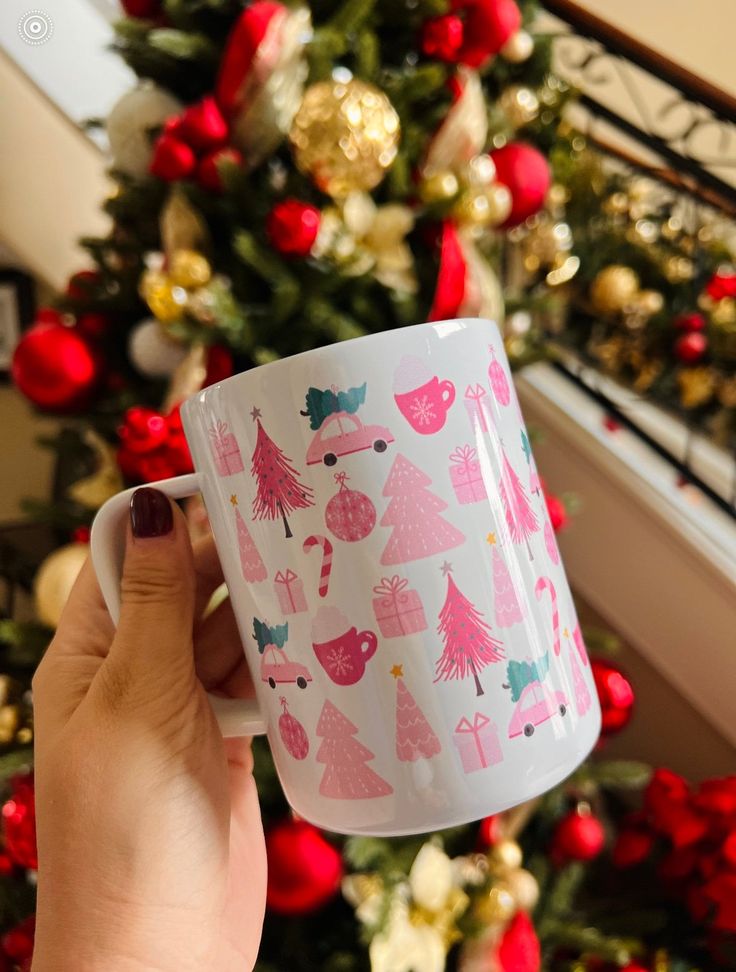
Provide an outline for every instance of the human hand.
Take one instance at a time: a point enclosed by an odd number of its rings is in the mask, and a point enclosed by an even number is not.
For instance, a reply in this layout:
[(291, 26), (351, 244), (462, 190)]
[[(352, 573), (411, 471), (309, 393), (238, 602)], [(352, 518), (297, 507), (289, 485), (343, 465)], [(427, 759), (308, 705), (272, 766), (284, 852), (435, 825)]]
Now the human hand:
[(229, 599), (203, 617), (213, 592), (223, 580), (212, 538), (198, 542), (193, 552), (182, 512), (157, 490), (142, 487), (133, 496), (121, 592), (120, 624), (114, 630), (89, 561), (80, 574), (53, 640), (34, 677), (36, 815), (39, 858), (37, 917), (33, 972), (189, 972), (245, 972), (255, 964), (264, 914), (266, 869), (264, 844), (249, 739), (223, 739), (204, 690), (245, 697), (253, 691)]

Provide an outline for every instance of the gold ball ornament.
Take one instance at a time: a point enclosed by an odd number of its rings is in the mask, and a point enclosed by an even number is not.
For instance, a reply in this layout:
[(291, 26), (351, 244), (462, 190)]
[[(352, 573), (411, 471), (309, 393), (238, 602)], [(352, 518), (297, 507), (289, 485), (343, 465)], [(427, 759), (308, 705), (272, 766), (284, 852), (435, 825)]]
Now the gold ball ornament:
[(489, 860), (489, 865), (492, 871), (498, 873), (502, 873), (516, 870), (520, 868), (523, 860), (523, 854), (520, 846), (516, 841), (509, 839), (505, 839), (500, 841), (491, 847), (488, 854)]
[(449, 171), (439, 172), (422, 181), (419, 189), (422, 200), (427, 204), (445, 202), (453, 198), (459, 192), (459, 185), (458, 180), (454, 173)]
[(713, 396), (716, 388), (716, 374), (710, 367), (703, 366), (701, 367), (684, 369), (678, 372), (677, 379), (681, 403), (685, 409), (692, 409), (709, 402)]
[(89, 553), (89, 545), (84, 543), (70, 543), (56, 550), (43, 561), (34, 581), (34, 593), (36, 612), (41, 622), (53, 628), (57, 626), (63, 609), (78, 575)]
[(6, 744), (12, 741), (15, 736), (20, 723), (20, 713), (18, 705), (8, 704), (0, 706), (0, 743)]
[(711, 314), (713, 323), (719, 327), (727, 327), (736, 323), (736, 301), (732, 298), (725, 298), (716, 302), (712, 309)]
[(334, 79), (318, 82), (307, 88), (289, 135), (297, 167), (312, 178), (318, 188), (335, 198), (345, 197), (351, 192), (361, 190), (368, 191), (379, 184), (396, 157), (400, 136), (399, 116), (384, 93), (373, 85), (354, 78), (344, 81)]
[(637, 274), (629, 267), (614, 264), (604, 268), (595, 277), (590, 288), (590, 296), (594, 309), (600, 313), (606, 315), (619, 313), (630, 304), (639, 290), (640, 282)]
[(513, 127), (519, 128), (528, 124), (536, 118), (539, 112), (539, 101), (534, 91), (527, 87), (520, 85), (513, 85), (504, 89), (498, 100), (499, 105)]
[(19, 729), (16, 735), (16, 741), (21, 744), (26, 744), (32, 741), (33, 737), (33, 728), (26, 726)]
[(513, 896), (519, 908), (530, 913), (535, 907), (539, 899), (539, 885), (532, 873), (520, 867), (505, 877), (505, 882)]
[(167, 281), (150, 289), (145, 298), (149, 308), (158, 321), (162, 324), (172, 323), (181, 319), (188, 301), (188, 294), (184, 288)]
[(466, 167), (464, 174), (464, 178), (469, 186), (480, 187), (488, 187), (496, 179), (496, 167), (492, 157), (488, 154), (479, 154), (470, 159)]
[(686, 257), (678, 256), (671, 256), (665, 261), (664, 268), (665, 275), (668, 281), (674, 283), (686, 282), (694, 277), (695, 273), (695, 267), (693, 261)]
[(503, 58), (511, 63), (522, 63), (530, 57), (534, 49), (534, 41), (531, 35), (527, 32), (523, 30), (518, 30), (506, 43), (501, 50), (501, 54)]
[(212, 277), (212, 269), (207, 259), (198, 252), (188, 249), (175, 250), (171, 258), (169, 268), (169, 275), (172, 283), (186, 289), (196, 289), (206, 285)]
[(502, 883), (498, 883), (493, 885), (487, 895), (480, 898), (476, 903), (474, 909), (475, 916), (487, 926), (491, 926), (505, 923), (511, 918), (517, 909), (517, 903), (509, 887)]

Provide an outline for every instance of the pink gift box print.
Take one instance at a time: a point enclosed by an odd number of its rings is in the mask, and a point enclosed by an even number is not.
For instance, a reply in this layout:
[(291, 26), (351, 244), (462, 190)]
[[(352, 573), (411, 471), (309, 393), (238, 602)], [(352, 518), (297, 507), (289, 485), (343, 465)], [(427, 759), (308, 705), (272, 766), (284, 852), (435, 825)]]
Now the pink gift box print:
[(477, 502), (487, 499), (487, 492), (482, 476), (476, 449), (468, 445), (457, 447), (450, 455), (450, 478), (456, 496), (460, 504), (468, 504)]
[(398, 637), (426, 630), (427, 626), (423, 605), (418, 592), (414, 590), (407, 590), (408, 580), (402, 579), (397, 575), (382, 578), (381, 583), (372, 589), (378, 596), (373, 599), (373, 609), (382, 636), (386, 638)]
[(302, 581), (292, 569), (288, 568), (284, 571), (278, 571), (274, 578), (274, 586), (278, 599), (281, 612), (286, 615), (300, 613), (307, 610), (307, 604)]
[(453, 740), (458, 752), (465, 774), (475, 772), (503, 761), (503, 756), (498, 737), (497, 727), (488, 717), (476, 711), (472, 724), (469, 719), (463, 717), (458, 723), (455, 729)]
[(218, 474), (224, 477), (245, 471), (243, 461), (235, 436), (228, 429), (228, 424), (221, 421), (209, 429), (210, 445)]

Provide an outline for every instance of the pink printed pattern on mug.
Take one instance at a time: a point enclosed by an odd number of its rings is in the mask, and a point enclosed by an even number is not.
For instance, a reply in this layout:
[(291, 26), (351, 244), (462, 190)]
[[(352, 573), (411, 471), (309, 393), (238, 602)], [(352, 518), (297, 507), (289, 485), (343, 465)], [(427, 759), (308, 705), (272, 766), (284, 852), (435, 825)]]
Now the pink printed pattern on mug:
[(549, 652), (545, 652), (541, 658), (535, 661), (508, 661), (505, 688), (510, 689), (512, 702), (516, 703), (509, 725), (508, 736), (512, 738), (522, 736), (531, 737), (538, 726), (557, 715), (564, 717), (567, 711), (567, 699), (563, 692), (551, 690), (543, 683), (549, 672)]
[(281, 612), (285, 615), (295, 614), (305, 612), (308, 608), (302, 580), (290, 567), (285, 569), (277, 571), (274, 577), (274, 589), (278, 599)]
[(548, 577), (540, 577), (537, 581), (535, 587), (535, 594), (538, 600), (541, 600), (545, 590), (549, 592), (551, 600), (552, 614), (553, 646), (555, 655), (559, 657), (561, 648), (560, 637), (560, 624), (556, 590), (552, 580)]
[(554, 565), (559, 565), (560, 561), (559, 549), (555, 537), (553, 528), (549, 520), (545, 521), (543, 533), (545, 546), (550, 559)]
[(373, 598), (373, 609), (381, 634), (385, 638), (395, 638), (426, 630), (427, 623), (422, 602), (417, 590), (407, 589), (409, 581), (394, 575), (382, 578), (379, 585), (374, 586), (373, 592), (379, 596)]
[(334, 466), (340, 457), (370, 449), (382, 454), (394, 440), (392, 432), (385, 426), (374, 424), (364, 424), (356, 413), (365, 400), (367, 387), (365, 383), (361, 386), (341, 391), (334, 386), (330, 389), (322, 390), (313, 387), (308, 390), (306, 398), (306, 410), (301, 413), (310, 418), (310, 428), (316, 432), (307, 450), (307, 465), (323, 462), (326, 466)]
[(440, 612), (438, 630), (443, 639), (444, 649), (436, 664), (435, 682), (473, 677), (477, 696), (485, 694), (478, 674), (488, 665), (502, 660), (504, 656), (502, 643), (490, 635), (491, 630), (481, 613), (458, 588), (452, 576), (452, 566), (446, 562), (442, 567), (443, 574), (447, 577), (447, 592), (445, 602)]
[(366, 764), (375, 758), (375, 754), (355, 738), (358, 729), (331, 701), (325, 700), (317, 725), (316, 734), (323, 739), (316, 755), (317, 762), (324, 764), (325, 768), (319, 788), (320, 795), (334, 799), (353, 800), (378, 798), (393, 793), (393, 787)]
[(487, 434), (493, 426), (493, 420), (488, 402), (488, 393), (480, 383), (467, 386), (464, 395), (464, 403), (473, 432), (479, 431)]
[(507, 406), (510, 402), (510, 385), (504, 369), (500, 362), (496, 360), (494, 347), (489, 344), (489, 349), (491, 353), (492, 359), (488, 369), (488, 376), (491, 389), (496, 400), (501, 406)]
[(519, 478), (511, 465), (505, 451), (502, 447), (503, 466), (499, 487), (505, 515), (510, 535), (514, 543), (526, 543), (527, 549), (530, 559), (534, 560), (528, 538), (535, 532), (539, 530), (539, 524), (529, 499)]
[(403, 667), (396, 663), (389, 672), (396, 680), (396, 755), (400, 762), (415, 762), (422, 758), (428, 759), (440, 753), (442, 748), (439, 740), (413, 696), (406, 686), (403, 679)]
[(455, 386), (449, 379), (441, 381), (437, 376), (432, 375), (424, 361), (417, 356), (407, 355), (402, 357), (395, 371), (393, 384), (394, 398), (398, 408), (409, 424), (417, 432), (424, 435), (433, 434), (441, 430), (445, 425), (447, 414), (455, 399)]
[(577, 622), (573, 631), (573, 639), (574, 643), (582, 662), (585, 667), (588, 667), (589, 663), (587, 651), (579, 624)]
[(483, 479), (476, 449), (468, 444), (456, 447), (449, 457), (450, 461), (450, 477), (454, 492), (460, 504), (469, 504), (483, 501), (488, 498), (485, 484)]
[(494, 594), (494, 604), (496, 627), (501, 628), (509, 628), (519, 622), (523, 621), (524, 617), (518, 595), (505, 560), (497, 544), (495, 533), (490, 533), (487, 539), (492, 548), (492, 563)]
[(463, 769), (466, 774), (473, 773), (497, 764), (503, 761), (503, 754), (498, 736), (497, 726), (484, 713), (476, 712), (473, 717), (472, 721), (466, 717), (461, 718), (454, 731), (453, 742), (458, 752)]
[(306, 689), (308, 683), (312, 681), (312, 676), (305, 665), (290, 658), (285, 649), (288, 638), (288, 623), (277, 625), (269, 625), (266, 621), (253, 618), (253, 636), (261, 656), (260, 676), (262, 681), (267, 682), (274, 690), (278, 684), (295, 684), (302, 689)]
[(239, 510), (237, 495), (233, 494), (230, 498), (230, 502), (234, 509), (239, 554), (242, 574), (245, 580), (251, 583), (261, 582), (267, 578), (267, 568)]
[(370, 498), (360, 491), (347, 487), (346, 482), (349, 478), (345, 472), (335, 473), (335, 479), (339, 486), (339, 491), (327, 502), (325, 510), (325, 520), (327, 528), (339, 539), (348, 542), (355, 542), (363, 539), (371, 533), (376, 523), (376, 509)]
[(306, 553), (318, 546), (322, 551), (322, 561), (320, 571), (320, 577), (318, 591), (319, 596), (323, 598), (327, 596), (333, 560), (333, 546), (331, 542), (328, 538), (321, 535), (311, 535), (305, 539), (302, 550)]
[(577, 712), (581, 716), (585, 715), (590, 709), (592, 702), (591, 694), (577, 662), (571, 646), (568, 654), (572, 675), (572, 682)]
[(282, 713), (278, 723), (280, 736), (287, 751), (294, 758), (298, 760), (305, 759), (309, 751), (309, 740), (303, 725), (290, 713), (286, 698), (281, 696)]
[(434, 555), (465, 543), (465, 535), (439, 514), (447, 508), (447, 503), (428, 489), (433, 480), (402, 455), (397, 454), (383, 490), (383, 495), (392, 497), (380, 522), (382, 526), (392, 526), (393, 530), (379, 562), (384, 565), (404, 563)]
[(210, 446), (218, 475), (224, 478), (244, 471), (243, 459), (235, 436), (228, 429), (228, 423), (218, 420), (208, 431)]
[(322, 605), (312, 621), (312, 646), (318, 661), (333, 682), (343, 686), (356, 684), (364, 675), (367, 662), (372, 658), (379, 646), (375, 633), (368, 630), (358, 631), (337, 607)]
[(256, 480), (257, 492), (253, 502), (253, 520), (282, 518), (286, 539), (293, 536), (286, 514), (298, 509), (314, 506), (313, 490), (300, 482), (298, 473), (291, 461), (266, 433), (262, 425), (260, 410), (254, 407), (251, 414), (257, 425), (257, 439), (252, 458), (252, 474)]

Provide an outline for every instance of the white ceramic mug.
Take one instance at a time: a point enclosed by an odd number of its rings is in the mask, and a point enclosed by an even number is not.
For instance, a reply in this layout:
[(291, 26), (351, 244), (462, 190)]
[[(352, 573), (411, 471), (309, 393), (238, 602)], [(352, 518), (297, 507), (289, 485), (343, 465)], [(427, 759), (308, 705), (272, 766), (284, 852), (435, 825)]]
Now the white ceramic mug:
[[(202, 491), (257, 695), (256, 701), (211, 699), (224, 735), (266, 733), (287, 799), (298, 814), (323, 828), (347, 834), (397, 835), (433, 831), (481, 818), (543, 793), (570, 774), (591, 750), (599, 734), (600, 714), (594, 683), (497, 327), (486, 320), (458, 320), (413, 326), (320, 348), (253, 369), (201, 391), (184, 403), (181, 414), (196, 473), (153, 484), (174, 499)], [(125, 524), (132, 489), (105, 503), (92, 528), (92, 556), (111, 615), (117, 619)]]

